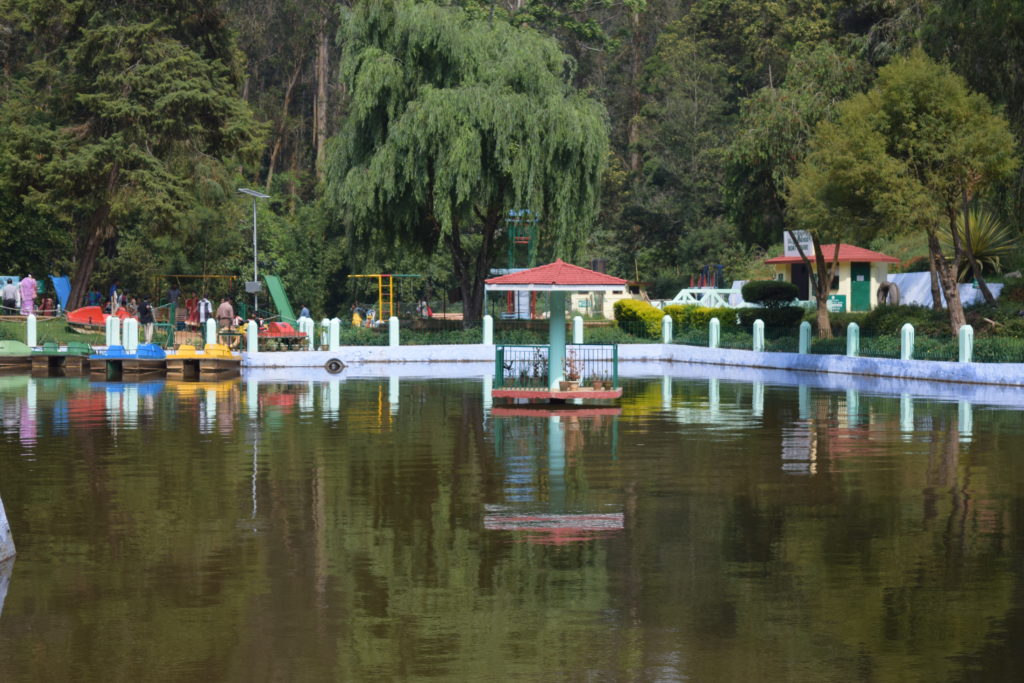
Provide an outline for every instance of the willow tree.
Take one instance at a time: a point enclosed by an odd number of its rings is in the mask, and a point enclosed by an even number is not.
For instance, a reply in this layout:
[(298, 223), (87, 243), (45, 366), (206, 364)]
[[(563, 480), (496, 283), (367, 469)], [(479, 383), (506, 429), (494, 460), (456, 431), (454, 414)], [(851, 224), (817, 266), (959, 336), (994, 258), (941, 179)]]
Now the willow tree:
[(342, 79), (350, 97), (346, 118), (327, 155), (326, 194), (338, 206), (358, 239), (384, 239), (402, 248), (449, 249), (462, 294), (466, 321), (479, 320), (483, 309), (483, 281), (493, 258), (503, 216), (508, 209), (527, 208), (544, 215), (544, 236), (557, 256), (572, 257), (593, 223), (599, 206), (599, 187), (608, 146), (607, 116), (601, 104), (574, 91), (570, 84), (574, 63), (549, 39), (530, 29), (515, 27), (503, 22), (474, 19), (461, 10), (421, 2), (367, 2), (344, 14), (338, 40), (344, 46)]
[[(932, 264), (947, 304), (951, 330), (954, 336), (965, 321), (957, 284), (956, 261), (963, 256), (973, 262), (969, 231), (961, 242), (956, 226), (965, 195), (975, 196), (1012, 173), (1019, 163), (1015, 140), (1003, 115), (983, 95), (971, 92), (962, 78), (917, 50), (907, 57), (899, 59), (880, 69), (877, 80), (869, 91), (839, 104), (837, 121), (820, 123), (810, 142), (810, 152), (789, 187), (789, 214), (798, 225), (812, 229), (855, 230), (859, 228), (887, 230), (917, 229), (926, 234)], [(953, 262), (944, 256), (939, 237), (948, 230), (955, 249)]]

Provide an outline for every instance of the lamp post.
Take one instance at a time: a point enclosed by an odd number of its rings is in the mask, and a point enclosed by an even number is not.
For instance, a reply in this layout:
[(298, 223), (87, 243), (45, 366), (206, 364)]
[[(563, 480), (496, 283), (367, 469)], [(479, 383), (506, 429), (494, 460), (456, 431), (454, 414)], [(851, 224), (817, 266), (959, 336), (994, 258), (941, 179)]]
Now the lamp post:
[(253, 207), (253, 279), (254, 311), (251, 317), (255, 320), (256, 312), (258, 308), (258, 276), (257, 253), (257, 199), (267, 199), (271, 196), (248, 188), (237, 188), (238, 192), (252, 197)]

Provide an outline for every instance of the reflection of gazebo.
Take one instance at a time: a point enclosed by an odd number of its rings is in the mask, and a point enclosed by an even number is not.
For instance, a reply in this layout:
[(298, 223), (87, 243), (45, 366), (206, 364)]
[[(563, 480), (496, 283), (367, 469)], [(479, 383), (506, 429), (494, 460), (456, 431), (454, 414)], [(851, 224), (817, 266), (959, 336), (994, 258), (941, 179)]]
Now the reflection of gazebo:
[[(485, 505), (484, 528), (488, 530), (514, 532), (516, 540), (542, 544), (559, 545), (594, 540), (618, 533), (625, 528), (625, 516), (620, 506), (591, 500), (585, 493), (590, 488), (582, 483), (587, 475), (582, 455), (600, 449), (607, 442), (612, 460), (617, 457), (619, 406), (551, 405), (530, 404), (492, 408), (494, 454), (504, 473), (504, 499), (501, 505)], [(547, 440), (541, 438), (546, 426)]]
[[(590, 399), (612, 399), (621, 397), (623, 391), (618, 386), (617, 345), (566, 344), (566, 322), (565, 309), (566, 293), (622, 290), (627, 284), (625, 280), (567, 263), (559, 259), (552, 263), (485, 280), (486, 292), (546, 292), (549, 296), (549, 345), (496, 345), (495, 386), (491, 395), (496, 398), (521, 398), (560, 401), (571, 398)], [(563, 383), (575, 380), (582, 386), (568, 387)], [(600, 390), (593, 387), (594, 381), (606, 382)]]

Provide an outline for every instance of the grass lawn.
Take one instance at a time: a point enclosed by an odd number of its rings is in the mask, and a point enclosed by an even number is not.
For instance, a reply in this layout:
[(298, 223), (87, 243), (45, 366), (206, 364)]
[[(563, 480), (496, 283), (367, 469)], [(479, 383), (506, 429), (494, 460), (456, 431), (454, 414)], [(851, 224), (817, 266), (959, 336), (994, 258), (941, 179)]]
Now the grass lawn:
[[(55, 318), (53, 319), (42, 319), (37, 322), (37, 342), (41, 344), (51, 341), (64, 344), (70, 341), (84, 342), (94, 345), (103, 345), (105, 341), (103, 332), (84, 334), (78, 333), (71, 328), (63, 318)], [(26, 322), (0, 321), (0, 339), (26, 341)]]

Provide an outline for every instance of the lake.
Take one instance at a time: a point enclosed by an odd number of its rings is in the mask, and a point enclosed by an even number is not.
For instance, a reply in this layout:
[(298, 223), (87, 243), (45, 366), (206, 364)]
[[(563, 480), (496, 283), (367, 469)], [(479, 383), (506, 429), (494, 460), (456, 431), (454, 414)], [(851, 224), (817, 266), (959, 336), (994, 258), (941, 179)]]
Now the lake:
[(913, 385), (901, 393), (880, 382), (691, 366), (675, 374), (625, 377), (621, 411), (568, 409), (556, 416), (491, 406), (481, 377), (342, 377), (328, 382), (269, 375), (217, 383), (154, 382), (120, 383), (0, 376), (0, 488), (19, 555), (0, 571), (0, 680), (5, 681), (558, 681), (949, 681), (1017, 679), (1024, 665), (1024, 420), (1024, 392)]

